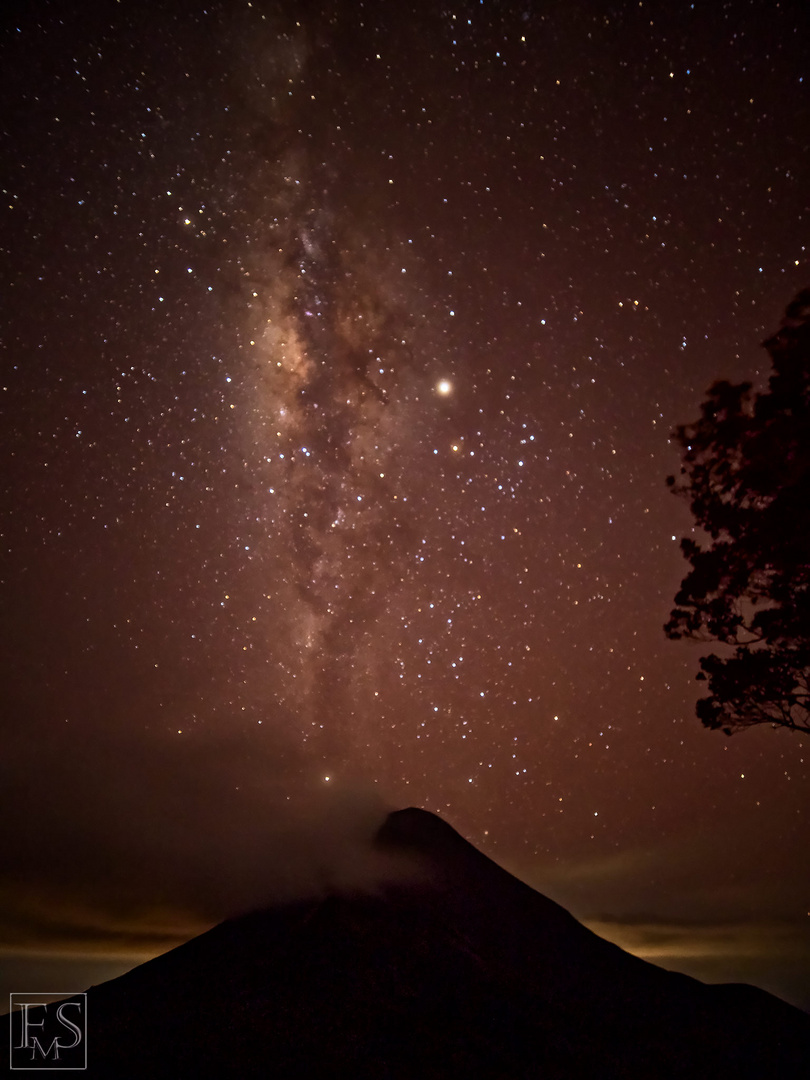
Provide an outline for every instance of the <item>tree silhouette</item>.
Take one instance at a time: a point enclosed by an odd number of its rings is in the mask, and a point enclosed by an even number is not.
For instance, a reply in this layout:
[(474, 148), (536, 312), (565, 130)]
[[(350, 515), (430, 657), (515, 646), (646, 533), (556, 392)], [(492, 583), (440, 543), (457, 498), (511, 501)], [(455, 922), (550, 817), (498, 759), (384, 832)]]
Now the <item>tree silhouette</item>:
[(728, 733), (762, 723), (810, 735), (810, 289), (805, 289), (790, 303), (778, 333), (763, 343), (774, 365), (767, 392), (753, 393), (751, 383), (732, 385), (725, 380), (712, 385), (698, 422), (678, 427), (672, 437), (684, 448), (680, 477), (667, 477), (672, 490), (688, 499), (697, 524), (709, 538), (703, 545), (684, 537), (680, 547), (692, 568), (682, 583), (665, 631), (669, 638), (716, 642), (726, 648), (701, 658), (698, 679), (708, 681), (709, 695), (697, 701), (697, 715), (706, 727)]

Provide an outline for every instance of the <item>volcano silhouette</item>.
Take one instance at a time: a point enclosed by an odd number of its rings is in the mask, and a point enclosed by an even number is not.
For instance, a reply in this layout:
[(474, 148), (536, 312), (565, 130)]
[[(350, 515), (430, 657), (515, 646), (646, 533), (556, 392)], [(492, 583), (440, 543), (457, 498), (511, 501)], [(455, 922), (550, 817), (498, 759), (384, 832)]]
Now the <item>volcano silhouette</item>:
[(380, 887), (373, 895), (340, 894), (274, 907), (233, 919), (116, 979), (88, 991), (88, 1080), (332, 1077), (416, 1080), (441, 1077), (535, 1078), (539, 1080), (697, 1078), (716, 1080), (805, 1080), (810, 1074), (810, 1016), (765, 992), (743, 985), (710, 986), (637, 959), (587, 930), (566, 911), (501, 869), (437, 816), (416, 808), (391, 813), (375, 838), (378, 846), (409, 856), (422, 870), (407, 881)]

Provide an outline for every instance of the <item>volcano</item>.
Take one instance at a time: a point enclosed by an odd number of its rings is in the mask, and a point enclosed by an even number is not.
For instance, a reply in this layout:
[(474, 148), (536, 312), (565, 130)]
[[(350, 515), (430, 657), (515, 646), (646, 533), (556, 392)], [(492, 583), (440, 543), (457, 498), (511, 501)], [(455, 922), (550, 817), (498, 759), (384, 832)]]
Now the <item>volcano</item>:
[(413, 862), (414, 874), (367, 894), (340, 893), (274, 907), (234, 918), (118, 978), (90, 989), (87, 996), (88, 1078), (94, 1080), (335, 1077), (410, 1080), (444, 1077), (618, 1080), (622, 1078), (712, 1078), (803, 1080), (810, 1074), (810, 1016), (763, 991), (745, 985), (709, 985), (640, 960), (589, 931), (564, 910), (496, 865), (440, 818), (417, 808), (391, 813), (375, 838), (379, 847)]

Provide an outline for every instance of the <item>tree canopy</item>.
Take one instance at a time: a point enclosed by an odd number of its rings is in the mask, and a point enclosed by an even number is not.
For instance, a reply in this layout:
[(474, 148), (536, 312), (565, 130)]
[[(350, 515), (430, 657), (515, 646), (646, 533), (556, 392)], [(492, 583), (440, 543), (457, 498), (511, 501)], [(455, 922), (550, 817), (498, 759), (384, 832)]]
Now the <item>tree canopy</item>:
[(716, 642), (725, 648), (701, 658), (697, 678), (708, 682), (708, 695), (697, 702), (697, 715), (706, 727), (730, 733), (758, 724), (769, 724), (810, 735), (810, 289), (805, 289), (790, 303), (778, 332), (763, 343), (773, 363), (767, 391), (755, 393), (749, 382), (735, 385), (723, 380), (711, 386), (697, 422), (677, 427), (672, 437), (684, 449), (680, 475), (666, 480), (675, 493), (687, 499), (705, 540), (681, 539), (681, 549), (691, 567), (674, 599), (675, 607), (664, 629), (669, 638)]

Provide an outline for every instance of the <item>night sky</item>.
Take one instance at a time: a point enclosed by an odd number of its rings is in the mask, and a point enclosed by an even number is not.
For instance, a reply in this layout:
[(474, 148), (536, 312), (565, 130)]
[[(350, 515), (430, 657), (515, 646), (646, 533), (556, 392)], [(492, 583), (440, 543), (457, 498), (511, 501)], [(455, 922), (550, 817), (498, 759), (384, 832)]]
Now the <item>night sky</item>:
[(667, 641), (662, 629), (687, 566), (678, 548), (693, 519), (664, 481), (680, 464), (670, 431), (695, 418), (711, 381), (767, 378), (770, 360), (760, 344), (809, 277), (810, 25), (804, 3), (352, 3), (69, 4), (23, 3), (2, 28), (3, 290), (2, 796), (5, 845), (0, 940), (10, 990), (74, 990), (131, 966), (246, 906), (335, 878), (373, 879), (361, 843), (388, 808), (415, 804), (442, 814), (473, 843), (604, 935), (650, 959), (710, 979), (749, 979), (810, 1009), (810, 760), (803, 737), (761, 728), (729, 738), (704, 730), (694, 715), (700, 646)]

